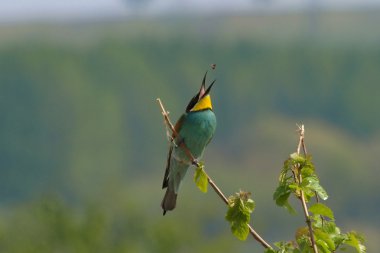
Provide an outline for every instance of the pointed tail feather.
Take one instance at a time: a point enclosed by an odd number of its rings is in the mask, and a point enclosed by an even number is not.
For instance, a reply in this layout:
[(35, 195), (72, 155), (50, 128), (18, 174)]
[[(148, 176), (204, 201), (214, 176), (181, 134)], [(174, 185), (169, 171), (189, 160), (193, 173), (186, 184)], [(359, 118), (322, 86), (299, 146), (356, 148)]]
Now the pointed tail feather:
[(167, 211), (173, 210), (176, 206), (177, 194), (173, 191), (175, 190), (171, 190), (169, 186), (167, 189), (164, 197), (161, 204), (163, 211), (163, 215), (165, 215)]

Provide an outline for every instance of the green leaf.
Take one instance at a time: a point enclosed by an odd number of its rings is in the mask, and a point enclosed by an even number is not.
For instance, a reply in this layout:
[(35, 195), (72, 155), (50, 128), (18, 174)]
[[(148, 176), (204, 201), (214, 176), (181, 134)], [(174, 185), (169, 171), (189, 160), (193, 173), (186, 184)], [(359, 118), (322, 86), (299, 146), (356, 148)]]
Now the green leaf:
[(320, 216), (315, 214), (313, 216), (313, 226), (317, 232), (318, 230), (322, 231), (329, 236), (329, 238), (334, 242), (335, 248), (336, 246), (335, 251), (338, 252), (338, 248), (342, 248), (341, 246), (348, 237), (346, 234), (342, 234), (340, 230), (336, 225), (334, 221), (332, 220), (322, 220)]
[(314, 168), (309, 166), (304, 166), (303, 168), (302, 166), (301, 174), (303, 178), (305, 178), (311, 176), (315, 174)]
[(279, 253), (291, 253), (300, 252), (293, 246), (295, 245), (291, 242), (287, 242), (281, 241), (279, 242), (275, 242), (274, 244), (279, 250), (274, 251), (274, 252)]
[(324, 189), (319, 183), (319, 181), (316, 175), (311, 176), (307, 177), (304, 178), (301, 186), (306, 193), (310, 191), (315, 191), (321, 199), (326, 200), (327, 200), (328, 196), (326, 191)]
[(194, 176), (194, 182), (195, 182), (197, 186), (200, 190), (201, 191), (205, 193), (207, 192), (208, 184), (208, 179), (206, 174), (204, 171), (204, 166), (203, 164), (199, 164), (201, 165), (197, 168), (196, 168)]
[(289, 186), (285, 185), (280, 185), (276, 190), (273, 196), (274, 201), (275, 199), (276, 205), (283, 207), (288, 210), (288, 212), (292, 214), (296, 214), (296, 213), (295, 209), (291, 206), (288, 200), (290, 196), (291, 192)]
[(278, 206), (284, 206), (285, 202), (287, 202), (288, 199), (291, 193), (291, 192), (287, 186), (285, 185), (281, 185), (279, 186), (278, 186), (273, 195), (273, 198)]
[(226, 220), (230, 222), (231, 230), (236, 237), (241, 240), (245, 240), (248, 236), (249, 232), (248, 224), (250, 220), (250, 213), (252, 213), (255, 207), (255, 204), (253, 200), (249, 198), (251, 193), (241, 191), (233, 196), (230, 196), (228, 200), (228, 208), (226, 216)]
[(334, 219), (334, 215), (331, 209), (325, 205), (321, 203), (315, 203), (315, 204), (309, 207), (309, 211), (315, 214), (321, 215), (327, 217), (331, 219)]
[(297, 214), (297, 211), (292, 207), (288, 201), (287, 200), (283, 207), (287, 210), (290, 214), (295, 215)]
[(328, 233), (326, 233), (319, 229), (315, 229), (314, 232), (314, 234), (319, 245), (327, 252), (331, 252), (335, 250), (335, 244), (331, 237)]
[(294, 163), (298, 163), (302, 164), (305, 163), (306, 159), (302, 156), (296, 153), (292, 153), (290, 156), (290, 157), (293, 161)]
[(298, 248), (298, 252), (303, 253), (310, 253), (311, 246), (310, 243), (310, 239), (307, 232), (307, 235), (304, 235), (297, 239)]
[(252, 213), (255, 207), (255, 203), (252, 199), (248, 199), (245, 204), (246, 208), (248, 209), (250, 213)]
[(231, 230), (232, 232), (238, 239), (243, 241), (246, 240), (247, 237), (249, 233), (249, 229), (247, 224), (243, 222), (233, 222), (231, 225)]
[(358, 234), (354, 231), (352, 231), (347, 234), (348, 238), (348, 239), (344, 241), (345, 244), (350, 246), (354, 248), (355, 248), (358, 253), (364, 253), (366, 252), (366, 248), (363, 243), (364, 243), (364, 239)]
[(291, 168), (293, 164), (293, 160), (290, 158), (288, 158), (288, 159), (284, 161), (284, 165), (283, 166), (282, 171), (281, 173), (285, 172), (285, 174), (287, 170), (291, 169)]
[(322, 240), (316, 240), (316, 243), (320, 252), (325, 253), (332, 253), (332, 251), (330, 251), (328, 246), (326, 242)]
[(297, 183), (292, 183), (288, 185), (289, 189), (291, 189), (293, 191), (300, 191), (301, 189)]

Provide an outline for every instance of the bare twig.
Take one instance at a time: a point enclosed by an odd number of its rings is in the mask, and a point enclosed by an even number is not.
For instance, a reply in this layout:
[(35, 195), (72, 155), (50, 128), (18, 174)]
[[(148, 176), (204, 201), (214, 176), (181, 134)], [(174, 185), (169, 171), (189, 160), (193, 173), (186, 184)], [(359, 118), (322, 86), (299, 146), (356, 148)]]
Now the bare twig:
[[(167, 112), (164, 107), (159, 97), (157, 100), (160, 106), (166, 125), (169, 127), (173, 134), (173, 139), (175, 139), (178, 135), (177, 130), (176, 132), (175, 128), (171, 122)], [(205, 171), (204, 171), (205, 174), (207, 178), (208, 182), (216, 193), (222, 200), (224, 203), (228, 205), (228, 199)], [(248, 225), (250, 233), (254, 238), (257, 241), (265, 248), (268, 248), (273, 249), (249, 224)], [(184, 142), (181, 142), (180, 147), (183, 149), (193, 165), (200, 167), (199, 163), (194, 157)]]
[[(309, 230), (310, 238), (314, 253), (318, 253), (318, 249), (315, 240), (309, 213), (308, 210), (305, 198), (304, 192), (302, 189), (300, 192), (300, 198), (307, 225)], [(297, 153), (299, 156), (302, 147), (304, 154), (307, 155), (306, 148), (304, 141), (305, 131), (303, 123), (302, 125), (296, 125), (298, 126), (299, 138), (299, 142), (297, 148)], [(300, 185), (302, 182), (302, 178), (301, 171), (298, 171), (298, 179)], [(297, 170), (300, 170), (300, 167), (298, 166)]]
[(165, 122), (170, 128), (170, 129), (172, 132), (175, 138), (178, 134), (175, 129), (169, 118), (168, 113), (163, 106), (162, 102), (161, 102), (160, 98), (157, 98), (157, 100), (161, 108), (162, 114), (164, 118)]

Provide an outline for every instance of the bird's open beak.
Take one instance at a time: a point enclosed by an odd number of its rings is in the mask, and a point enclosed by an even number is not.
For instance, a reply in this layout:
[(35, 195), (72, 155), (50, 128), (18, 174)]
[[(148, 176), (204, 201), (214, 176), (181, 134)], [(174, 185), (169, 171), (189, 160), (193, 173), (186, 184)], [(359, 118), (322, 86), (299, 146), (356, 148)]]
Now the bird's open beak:
[(205, 81), (206, 83), (207, 70), (206, 72), (203, 79), (200, 91), (199, 90), (199, 94), (198, 98), (200, 99), (207, 95), (210, 91), (212, 87), (216, 80), (213, 81), (207, 89), (206, 91)]

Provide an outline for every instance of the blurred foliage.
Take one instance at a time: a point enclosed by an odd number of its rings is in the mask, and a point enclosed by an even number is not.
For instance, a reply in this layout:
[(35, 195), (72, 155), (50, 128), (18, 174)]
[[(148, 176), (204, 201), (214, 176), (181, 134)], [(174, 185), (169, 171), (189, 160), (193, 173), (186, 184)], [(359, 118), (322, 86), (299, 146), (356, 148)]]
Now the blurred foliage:
[[(304, 15), (232, 16), (169, 18), (107, 22), (103, 23), (25, 24), (1, 25), (0, 31), (0, 156), (1, 250), (5, 252), (201, 252), (252, 252), (257, 245), (253, 242), (243, 244), (230, 235), (228, 225), (222, 220), (226, 208), (211, 194), (204, 195), (195, 190), (193, 184), (185, 182), (182, 187), (177, 210), (163, 219), (159, 205), (163, 193), (160, 189), (167, 149), (163, 123), (155, 99), (161, 96), (173, 120), (182, 113), (188, 101), (199, 87), (202, 76), (212, 62), (218, 65), (211, 74), (218, 79), (212, 94), (219, 125), (215, 136), (206, 153), (208, 172), (228, 194), (241, 187), (252, 192), (257, 205), (252, 219), (258, 231), (271, 241), (280, 240), (289, 227), (300, 225), (291, 217), (284, 221), (270, 201), (282, 159), (293, 145), (294, 138), (288, 134), (295, 129), (295, 123), (303, 121), (308, 129), (308, 146), (318, 159), (319, 174), (333, 200), (330, 204), (342, 223), (367, 233), (369, 252), (380, 234), (379, 213), (380, 200), (377, 194), (377, 156), (380, 151), (380, 118), (376, 117), (379, 106), (380, 33), (377, 26), (380, 15), (375, 11), (359, 13), (321, 13), (315, 34), (309, 32), (308, 18)], [(57, 197), (42, 199), (47, 193), (55, 193)]]
[[(233, 247), (224, 241), (224, 235), (211, 236), (204, 233), (200, 234), (196, 232), (200, 228), (196, 226), (186, 226), (187, 221), (175, 223), (169, 220), (153, 221), (146, 212), (134, 210), (126, 202), (116, 209), (112, 210), (98, 203), (87, 204), (80, 208), (74, 208), (69, 204), (56, 196), (49, 196), (19, 207), (14, 212), (2, 215), (0, 230), (0, 251), (5, 252), (125, 252), (198, 252), (204, 249), (214, 252), (218, 247), (224, 252), (230, 252)], [(198, 241), (198, 244), (192, 244), (191, 241)]]

